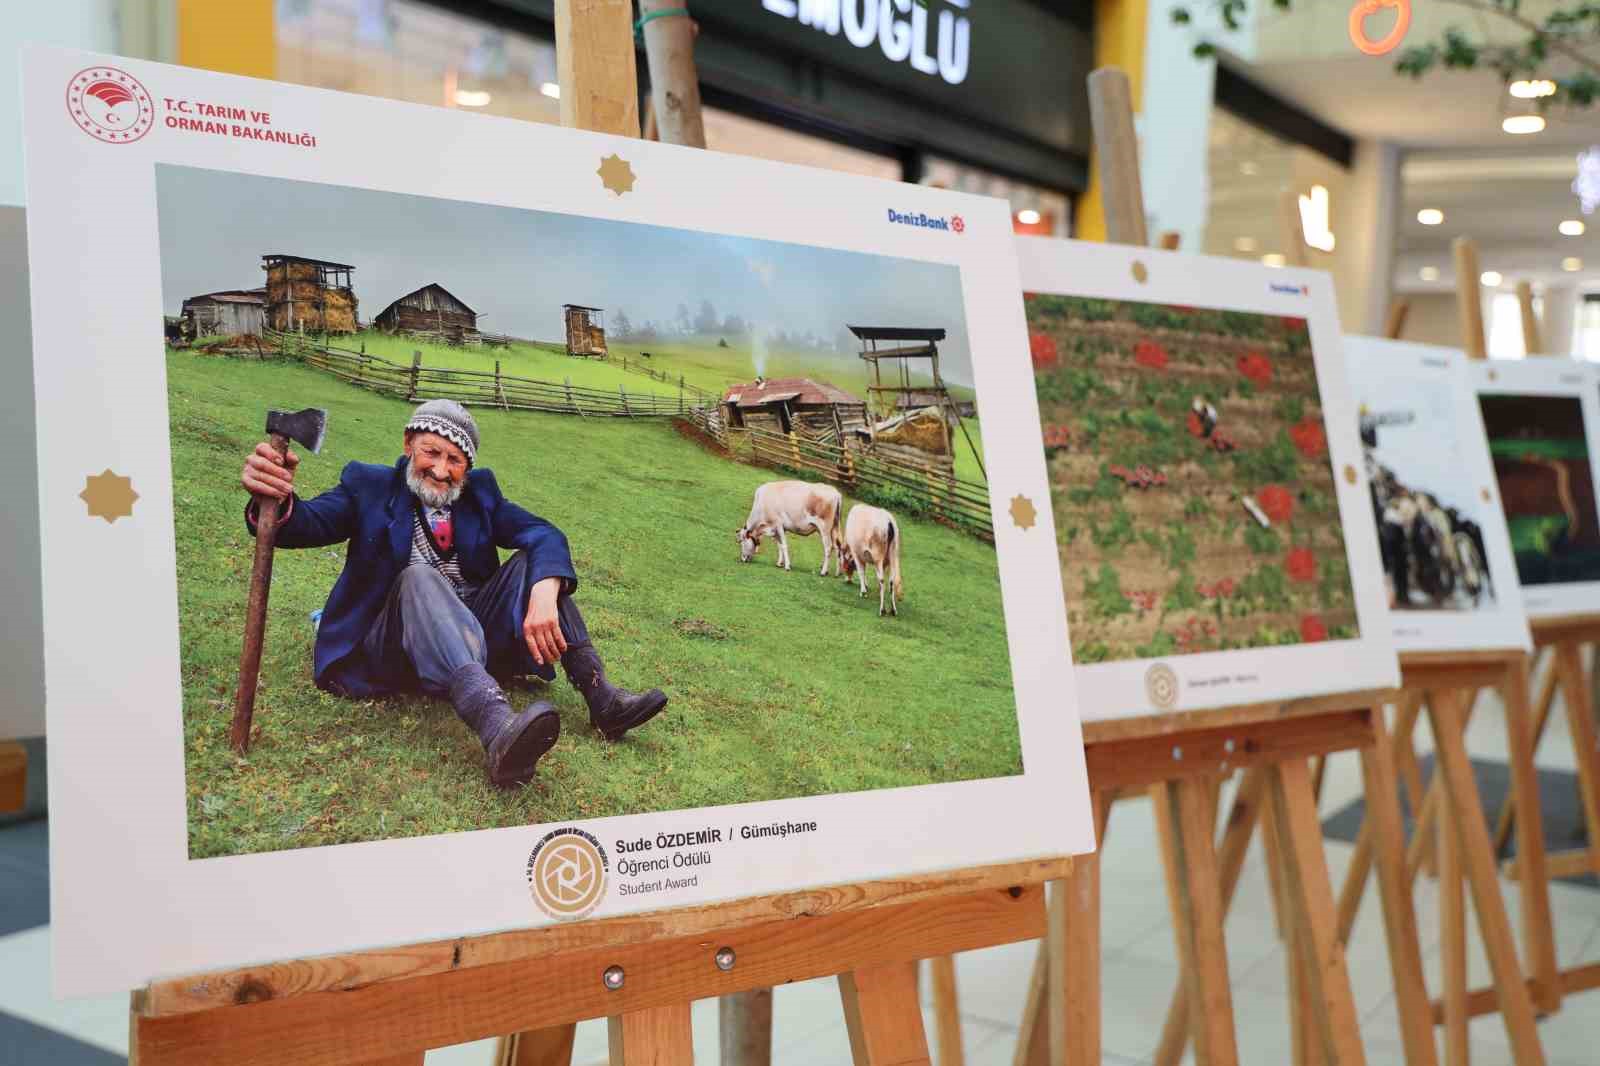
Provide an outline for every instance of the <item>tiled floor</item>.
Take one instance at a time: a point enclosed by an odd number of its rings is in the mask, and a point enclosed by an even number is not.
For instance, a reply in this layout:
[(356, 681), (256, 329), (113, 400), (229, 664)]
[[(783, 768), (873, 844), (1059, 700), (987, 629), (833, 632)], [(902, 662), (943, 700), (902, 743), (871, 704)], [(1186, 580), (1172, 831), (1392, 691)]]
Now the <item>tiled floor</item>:
[[(43, 924), (42, 824), (0, 830), (0, 1002), (0, 1065), (98, 1066), (121, 1061), (127, 1049), (125, 998), (60, 1003), (50, 1000), (47, 988), (49, 927)], [(1165, 888), (1148, 804), (1132, 801), (1115, 808), (1103, 853), (1103, 1061), (1114, 1066), (1146, 1064), (1154, 1050), (1175, 977), (1174, 947), (1168, 924)], [(1283, 951), (1274, 930), (1259, 847), (1250, 856), (1227, 929), (1241, 1062), (1276, 1065), (1290, 1061)], [(1030, 942), (962, 955), (957, 962), (966, 1061), (973, 1066), (1007, 1066), (1014, 1052), (1019, 1014), (1036, 946)], [(781, 1066), (848, 1064), (849, 1054), (835, 981), (823, 979), (786, 986), (775, 991), (774, 1061)], [(1370, 1066), (1396, 1066), (1404, 1062), (1383, 934), (1373, 892), (1364, 907), (1348, 948), (1348, 962)], [(1551, 889), (1561, 964), (1600, 959), (1600, 890), (1559, 884)], [(1600, 991), (1570, 1000), (1564, 1010), (1539, 1024), (1550, 1066), (1595, 1064)], [(1437, 886), (1425, 878), (1418, 880), (1417, 904), (1426, 973), (1436, 983), (1439, 971)], [(1360, 770), (1355, 755), (1340, 755), (1330, 761), (1322, 810), (1332, 812), (1360, 794)], [(1480, 758), (1504, 758), (1503, 716), (1487, 701), (1478, 709), (1469, 732), (1469, 750)], [(1496, 1015), (1472, 1022), (1473, 1062), (1479, 1066), (1510, 1064), (1510, 1047)], [(704, 1000), (693, 1008), (697, 1061), (717, 1062), (717, 1003)], [(430, 1052), (428, 1066), (487, 1066), (493, 1060), (491, 1040)], [(606, 1060), (606, 1027), (599, 1021), (580, 1025), (574, 1062), (582, 1066)], [(1559, 713), (1538, 755), (1543, 767), (1572, 769), (1572, 751)], [(1347, 843), (1328, 842), (1329, 869), (1337, 885), (1353, 851)], [(1470, 982), (1488, 983), (1488, 968), (1475, 934), (1470, 938)], [(1516, 921), (1516, 885), (1504, 884), (1507, 908)], [(1418, 750), (1428, 747), (1425, 727), (1419, 730)]]

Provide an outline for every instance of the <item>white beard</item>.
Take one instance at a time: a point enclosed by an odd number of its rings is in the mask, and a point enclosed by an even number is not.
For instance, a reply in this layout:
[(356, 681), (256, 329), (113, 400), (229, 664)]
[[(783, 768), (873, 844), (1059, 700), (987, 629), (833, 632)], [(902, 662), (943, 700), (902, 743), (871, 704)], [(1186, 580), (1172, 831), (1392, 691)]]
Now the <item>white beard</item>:
[(452, 506), (460, 496), (464, 486), (464, 481), (456, 481), (446, 488), (427, 476), (419, 474), (414, 465), (408, 462), (406, 472), (406, 481), (409, 489), (427, 506), (437, 508)]

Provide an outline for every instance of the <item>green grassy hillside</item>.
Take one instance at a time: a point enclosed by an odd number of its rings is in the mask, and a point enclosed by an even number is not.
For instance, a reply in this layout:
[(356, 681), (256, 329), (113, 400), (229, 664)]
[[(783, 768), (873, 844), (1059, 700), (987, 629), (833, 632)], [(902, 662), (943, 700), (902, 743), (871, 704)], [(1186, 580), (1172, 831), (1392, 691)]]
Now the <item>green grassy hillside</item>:
[(178, 555), (190, 854), (199, 857), (1007, 775), (1021, 771), (994, 548), (962, 533), (904, 518), (906, 593), (899, 619), (878, 619), (875, 592), (864, 602), (841, 579), (817, 577), (822, 548), (815, 537), (794, 540), (795, 570), (776, 570), (771, 544), (747, 567), (738, 563), (733, 531), (744, 522), (754, 487), (776, 475), (717, 456), (664, 423), (479, 410), (483, 464), (493, 468), (507, 496), (560, 524), (570, 538), (582, 582), (579, 599), (615, 680), (631, 687), (659, 684), (673, 699), (664, 715), (621, 745), (607, 745), (589, 729), (582, 703), (562, 678), (544, 692), (561, 711), (564, 734), (529, 787), (503, 794), (486, 785), (479, 745), (444, 702), (415, 698), (350, 701), (320, 691), (311, 683), (311, 621), (342, 566), (344, 547), (278, 553), (257, 717), (261, 732), (247, 758), (236, 758), (226, 746), (252, 547), (243, 525), (239, 468), (258, 439), (266, 407), (325, 406), (331, 415), (324, 453), (304, 458), (298, 481), (303, 496), (327, 489), (349, 459), (389, 463), (399, 454), (406, 406), (293, 364), (232, 360), (173, 351), (168, 358)]

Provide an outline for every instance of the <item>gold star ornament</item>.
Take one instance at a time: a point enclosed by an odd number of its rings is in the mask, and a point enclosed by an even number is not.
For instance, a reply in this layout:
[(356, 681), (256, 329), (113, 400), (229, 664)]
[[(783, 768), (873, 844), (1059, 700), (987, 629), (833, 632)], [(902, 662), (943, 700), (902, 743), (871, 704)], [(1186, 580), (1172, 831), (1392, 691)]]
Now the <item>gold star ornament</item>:
[(615, 153), (603, 158), (597, 171), (604, 187), (619, 196), (632, 191), (636, 178), (630, 164)]
[(102, 518), (109, 524), (120, 518), (131, 516), (133, 504), (140, 496), (131, 489), (131, 478), (117, 475), (107, 468), (103, 473), (86, 477), (86, 487), (78, 496), (86, 503), (89, 516)]
[(1009, 511), (1014, 523), (1019, 529), (1026, 530), (1032, 528), (1036, 523), (1037, 514), (1035, 506), (1027, 496), (1019, 494), (1011, 500)]

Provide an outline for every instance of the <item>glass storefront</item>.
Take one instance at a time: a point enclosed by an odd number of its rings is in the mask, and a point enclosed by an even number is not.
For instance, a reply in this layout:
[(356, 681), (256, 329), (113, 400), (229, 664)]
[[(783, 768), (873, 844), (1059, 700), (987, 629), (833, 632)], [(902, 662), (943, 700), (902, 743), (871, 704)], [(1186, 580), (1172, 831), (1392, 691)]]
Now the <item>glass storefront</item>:
[[(550, 39), (509, 29), (420, 0), (277, 0), (277, 75), (279, 80), (430, 105), (476, 110), (505, 117), (552, 123), (560, 122), (555, 46)], [(708, 149), (894, 180), (916, 179), (925, 184), (1007, 199), (1017, 232), (1058, 236), (1070, 234), (1072, 201), (1065, 192), (1020, 182), (944, 157), (910, 151), (892, 155), (866, 134), (853, 140), (846, 129), (834, 140), (721, 107), (705, 106), (704, 118)]]

